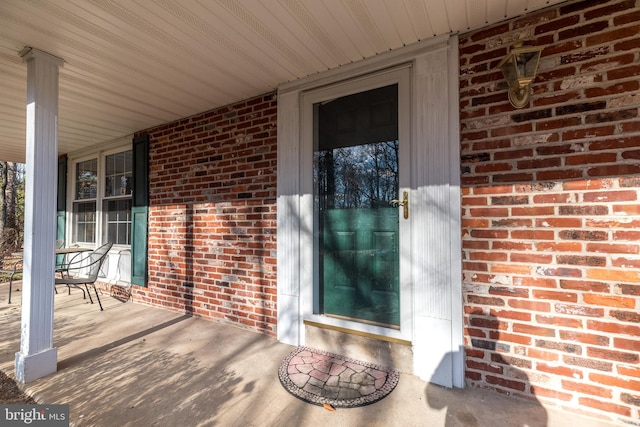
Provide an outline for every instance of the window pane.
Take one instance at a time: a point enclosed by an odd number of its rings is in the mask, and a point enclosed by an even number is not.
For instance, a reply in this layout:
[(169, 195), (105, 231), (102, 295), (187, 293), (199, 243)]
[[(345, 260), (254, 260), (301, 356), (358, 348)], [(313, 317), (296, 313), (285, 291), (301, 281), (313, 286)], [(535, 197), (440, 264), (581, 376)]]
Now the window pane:
[(106, 200), (103, 203), (104, 217), (103, 232), (104, 243), (109, 242), (118, 245), (130, 245), (131, 213), (131, 198), (126, 199)]
[(97, 159), (91, 159), (76, 164), (75, 198), (76, 200), (89, 199), (94, 199), (97, 195), (97, 184), (98, 180), (97, 173)]
[(105, 157), (105, 197), (109, 197), (125, 195), (130, 195), (132, 191), (132, 151), (126, 151), (119, 153), (113, 154)]
[(95, 232), (96, 210), (96, 206), (95, 202), (83, 202), (79, 203), (74, 203), (73, 210), (73, 241), (78, 242), (95, 243)]

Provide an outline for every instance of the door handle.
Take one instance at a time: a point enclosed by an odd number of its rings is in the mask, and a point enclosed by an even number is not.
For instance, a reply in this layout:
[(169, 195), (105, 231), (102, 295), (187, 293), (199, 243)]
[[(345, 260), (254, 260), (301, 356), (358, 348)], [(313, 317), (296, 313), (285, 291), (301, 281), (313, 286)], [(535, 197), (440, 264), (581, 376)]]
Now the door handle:
[(403, 215), (405, 219), (408, 219), (409, 215), (409, 206), (408, 195), (408, 191), (403, 191), (403, 200), (395, 199), (391, 200), (389, 203), (394, 206), (403, 206)]

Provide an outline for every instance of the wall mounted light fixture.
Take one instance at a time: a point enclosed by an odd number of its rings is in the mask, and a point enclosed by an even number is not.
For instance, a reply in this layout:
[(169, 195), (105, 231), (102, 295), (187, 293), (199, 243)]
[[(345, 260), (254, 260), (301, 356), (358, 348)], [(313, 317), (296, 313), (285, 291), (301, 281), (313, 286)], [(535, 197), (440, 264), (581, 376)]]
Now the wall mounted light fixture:
[(540, 57), (543, 47), (535, 47), (523, 46), (522, 41), (518, 41), (508, 55), (502, 60), (498, 66), (501, 70), (508, 84), (508, 95), (510, 103), (516, 108), (522, 108), (528, 104), (531, 94), (531, 82), (535, 79), (538, 67)]

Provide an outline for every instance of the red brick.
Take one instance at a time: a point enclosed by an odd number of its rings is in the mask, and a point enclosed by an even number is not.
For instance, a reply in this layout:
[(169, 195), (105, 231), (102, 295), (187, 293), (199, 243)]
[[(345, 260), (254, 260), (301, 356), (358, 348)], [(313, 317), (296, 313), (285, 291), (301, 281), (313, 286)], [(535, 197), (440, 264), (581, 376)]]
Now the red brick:
[(640, 282), (640, 275), (635, 271), (631, 271), (608, 269), (588, 269), (587, 272), (587, 277), (591, 279), (596, 279), (609, 281), (624, 282)]
[(504, 306), (505, 304), (503, 298), (491, 297), (485, 297), (477, 295), (466, 295), (467, 302), (471, 304), (487, 305), (500, 306)]
[(478, 381), (482, 380), (482, 374), (479, 372), (474, 372), (469, 370), (465, 370), (465, 378), (470, 379), (468, 380)]
[(563, 401), (567, 401), (571, 400), (572, 396), (570, 393), (566, 393), (561, 391), (545, 388), (541, 386), (535, 385), (531, 385), (531, 392), (536, 396), (557, 399)]
[(598, 292), (605, 293), (610, 291), (610, 285), (603, 283), (599, 282), (595, 282), (576, 280), (560, 280), (560, 287), (564, 289), (568, 289), (582, 291), (594, 292)]
[(614, 231), (613, 234), (613, 240), (622, 240), (633, 241), (640, 240), (640, 230), (635, 230), (631, 231), (627, 230), (622, 230), (624, 231)]
[(556, 350), (565, 353), (578, 354), (582, 354), (582, 346), (575, 344), (567, 342), (547, 340), (543, 339), (536, 339), (536, 347), (543, 348), (549, 350)]
[[(579, 139), (595, 138), (614, 135), (615, 130), (615, 126), (602, 126), (600, 127), (585, 128), (569, 130), (562, 133), (562, 141), (569, 141)], [(578, 155), (567, 157), (568, 162), (567, 165), (580, 165), (592, 163), (599, 163), (615, 161), (616, 160), (615, 153), (605, 153), (599, 156), (595, 154), (590, 154)], [(613, 154), (613, 159), (610, 160), (611, 154)]]
[(473, 260), (494, 261), (507, 261), (507, 253), (489, 252), (473, 252), (469, 255), (469, 259)]
[(509, 234), (507, 230), (489, 230), (475, 229), (470, 231), (470, 236), (474, 238), (485, 239), (503, 239), (507, 238)]
[[(587, 355), (590, 357), (628, 363), (637, 363), (640, 359), (638, 353), (630, 353), (593, 347), (587, 347)], [(638, 382), (639, 387), (640, 386), (640, 382)]]
[(526, 334), (539, 336), (550, 337), (556, 337), (556, 330), (552, 328), (547, 328), (543, 327), (524, 324), (513, 324), (512, 327), (513, 332)]
[(547, 267), (543, 268), (537, 269), (537, 273), (543, 275), (547, 276), (566, 277), (580, 278), (582, 275), (582, 271), (578, 269), (574, 268), (570, 268), (560, 267), (556, 268)]
[(497, 319), (488, 318), (484, 317), (471, 317), (469, 320), (469, 325), (481, 328), (500, 329), (506, 329), (506, 325), (502, 324), (501, 327), (501, 322)]
[(523, 321), (531, 321), (531, 315), (530, 313), (514, 311), (510, 310), (502, 310), (490, 309), (489, 314), (493, 317), (500, 319), (511, 319)]
[(487, 263), (479, 262), (471, 262), (463, 261), (462, 263), (462, 267), (464, 270), (475, 271), (489, 271), (489, 267)]
[(556, 303), (554, 307), (556, 312), (562, 314), (574, 315), (578, 316), (597, 317), (602, 317), (604, 314), (604, 310), (601, 308), (589, 307), (580, 305), (576, 305)]
[(541, 216), (552, 215), (556, 212), (553, 206), (533, 206), (531, 207), (513, 207), (511, 214), (513, 216)]
[(529, 294), (529, 290), (525, 288), (521, 288), (501, 286), (491, 286), (489, 289), (489, 294), (494, 295), (508, 296), (513, 297), (528, 298)]
[(573, 356), (563, 356), (563, 361), (570, 365), (580, 366), (586, 368), (594, 370), (598, 370), (604, 372), (612, 372), (613, 364), (610, 362), (592, 359), (593, 358), (584, 358)]
[(551, 251), (556, 252), (578, 252), (582, 251), (582, 244), (575, 242), (536, 242), (535, 246), (538, 251), (543, 252)]
[(494, 365), (483, 362), (480, 362), (472, 360), (467, 360), (466, 363), (467, 368), (473, 370), (478, 370), (483, 372), (487, 372), (501, 374), (503, 373), (503, 367), (499, 365)]
[(522, 251), (531, 251), (533, 248), (533, 244), (530, 242), (518, 242), (511, 240), (492, 240), (491, 243), (491, 249), (496, 250)]
[(484, 250), (490, 249), (489, 248), (489, 241), (485, 240), (464, 240), (463, 243), (463, 249)]
[(573, 302), (577, 302), (577, 293), (571, 293), (563, 292), (540, 290), (533, 290), (533, 297), (537, 299), (545, 299), (558, 301)]
[(580, 370), (562, 366), (554, 366), (539, 362), (536, 365), (536, 370), (562, 376), (567, 377), (578, 379), (583, 378), (583, 372)]
[(583, 230), (577, 229), (572, 230), (560, 230), (559, 237), (563, 239), (572, 240), (601, 241), (608, 239), (608, 233), (604, 231)]
[(517, 253), (512, 253), (509, 258), (510, 262), (523, 263), (531, 263), (540, 265), (541, 264), (548, 264), (552, 263), (553, 259), (552, 255), (533, 254), (533, 253), (529, 254)]
[(560, 326), (579, 329), (582, 328), (583, 322), (581, 319), (577, 319), (572, 317), (566, 317), (550, 316), (536, 315), (536, 322), (543, 324)]
[[(507, 185), (501, 185), (499, 186), (494, 186), (478, 187), (474, 188), (474, 194), (509, 194), (513, 192), (513, 186)], [(502, 211), (506, 213), (500, 216), (506, 216), (507, 210)]]
[(549, 288), (557, 288), (557, 283), (556, 279), (546, 278), (522, 277), (518, 277), (514, 279), (519, 283), (520, 286), (536, 287)]
[[(536, 227), (547, 227), (570, 228), (575, 228), (582, 227), (582, 218), (552, 217), (548, 217), (546, 218), (536, 218)], [(554, 200), (550, 203), (561, 203), (565, 201)], [(571, 196), (567, 195), (564, 195), (563, 199), (567, 199)], [(536, 197), (533, 198), (536, 200)]]
[(636, 175), (640, 173), (640, 165), (634, 164), (625, 164), (617, 163), (613, 165), (608, 165), (598, 166), (587, 169), (587, 175), (593, 177), (603, 176), (624, 175)]
[(470, 214), (474, 217), (505, 217), (509, 215), (509, 212), (507, 208), (501, 208), (474, 208), (470, 209)]
[(486, 206), (488, 203), (488, 199), (485, 197), (463, 197), (461, 203), (464, 206)]
[(527, 348), (527, 355), (531, 358), (543, 360), (548, 361), (556, 361), (559, 359), (559, 355), (557, 353), (538, 349), (529, 347), (531, 348)]
[(490, 384), (496, 385), (510, 389), (521, 391), (525, 391), (526, 385), (523, 381), (514, 380), (506, 378), (498, 377), (491, 375), (486, 375), (485, 380)]
[(625, 308), (635, 308), (635, 299), (633, 298), (603, 295), (599, 294), (585, 293), (583, 295), (583, 299), (586, 304), (590, 304), (595, 305), (612, 307)]
[(640, 340), (633, 340), (621, 338), (614, 338), (614, 347), (618, 349), (634, 351), (640, 353)]
[(583, 394), (588, 394), (594, 396), (606, 398), (612, 398), (612, 392), (610, 388), (601, 387), (599, 386), (566, 380), (563, 379), (561, 382), (563, 389), (569, 391), (574, 391)]
[(608, 96), (621, 94), (625, 92), (632, 92), (637, 91), (640, 87), (640, 83), (637, 81), (629, 81), (625, 82), (622, 82), (607, 86), (600, 87), (586, 88), (585, 91), (585, 95), (589, 98)]
[(620, 415), (627, 416), (631, 416), (631, 409), (628, 407), (587, 397), (580, 397), (578, 400), (579, 404), (582, 405), (594, 408), (610, 413), (616, 413)]
[(616, 285), (616, 290), (620, 292), (623, 295), (629, 295), (640, 296), (640, 285), (632, 284), (619, 284), (621, 285)]
[[(597, 331), (608, 332), (612, 334), (618, 334), (636, 336), (640, 336), (640, 326), (625, 324), (627, 323), (622, 323), (608, 322), (592, 320), (587, 320), (587, 328), (592, 329)], [(612, 310), (611, 315), (612, 317), (616, 317), (616, 312)], [(624, 318), (619, 320), (625, 320)], [(640, 321), (640, 318), (637, 320)]]
[(601, 346), (608, 346), (610, 341), (608, 337), (591, 333), (586, 333), (574, 331), (570, 331), (560, 330), (560, 338), (565, 341), (571, 341)]
[(583, 200), (586, 202), (598, 202), (609, 203), (607, 202), (635, 201), (639, 198), (635, 191), (614, 191), (610, 190), (605, 192), (595, 192), (587, 193), (583, 195)]
[(526, 274), (531, 274), (531, 267), (527, 265), (522, 265), (511, 263), (505, 264), (499, 263), (495, 263), (491, 265), (491, 272), (495, 274), (513, 274), (517, 275)]
[[(570, 200), (570, 194), (543, 194), (541, 195), (535, 195), (533, 198), (533, 202), (537, 204), (542, 204), (549, 203), (553, 204), (562, 203), (568, 203)], [(538, 222), (545, 221), (550, 224), (554, 221), (559, 220), (568, 220), (565, 218), (547, 218), (545, 219), (537, 219)], [(573, 219), (580, 224), (582, 222), (578, 219)]]
[(532, 362), (529, 360), (498, 353), (491, 353), (491, 361), (518, 368), (527, 369), (531, 369), (533, 366)]
[(462, 223), (462, 227), (465, 228), (488, 228), (489, 226), (489, 220), (487, 219), (469, 218), (463, 218)]
[[(519, 240), (554, 240), (555, 235), (553, 230), (513, 230), (511, 233), (511, 238)], [(542, 260), (546, 257), (544, 255), (540, 255)]]
[(504, 174), (493, 174), (491, 177), (493, 182), (502, 184), (512, 182), (510, 183), (521, 182), (527, 182), (532, 181), (535, 179), (533, 174), (529, 173), (519, 172), (514, 173)]
[(621, 393), (621, 402), (638, 407), (640, 407), (640, 394), (637, 394), (633, 395), (629, 393)]
[(465, 328), (465, 335), (472, 337), (487, 338), (487, 335), (485, 331), (480, 329), (472, 328)]
[(617, 370), (618, 374), (621, 375), (633, 377), (638, 378), (640, 379), (640, 367), (627, 366), (623, 365), (618, 365)]
[(606, 257), (584, 256), (568, 255), (564, 256), (559, 254), (556, 258), (556, 262), (559, 264), (577, 265), (590, 266), (606, 266)]
[(509, 299), (508, 304), (510, 307), (518, 309), (534, 311), (543, 312), (549, 312), (551, 307), (549, 303), (544, 302), (540, 302), (525, 300)]
[(635, 244), (618, 244), (596, 243), (588, 243), (586, 246), (586, 251), (593, 253), (623, 254), (637, 254), (638, 252), (639, 246)]

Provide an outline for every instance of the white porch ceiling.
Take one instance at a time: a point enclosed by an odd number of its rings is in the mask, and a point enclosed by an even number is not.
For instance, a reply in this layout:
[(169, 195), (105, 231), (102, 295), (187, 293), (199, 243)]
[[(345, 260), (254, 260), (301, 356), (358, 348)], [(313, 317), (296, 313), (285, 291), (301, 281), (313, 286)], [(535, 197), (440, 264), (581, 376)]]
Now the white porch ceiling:
[(0, 8), (0, 160), (23, 162), (25, 157), (26, 67), (18, 53), (27, 45), (64, 59), (66, 65), (60, 70), (59, 153), (68, 153), (126, 136), (141, 130), (273, 90), (280, 84), (350, 63), (441, 34), (471, 30), (563, 1), (557, 0), (258, 0), (1, 0)]

